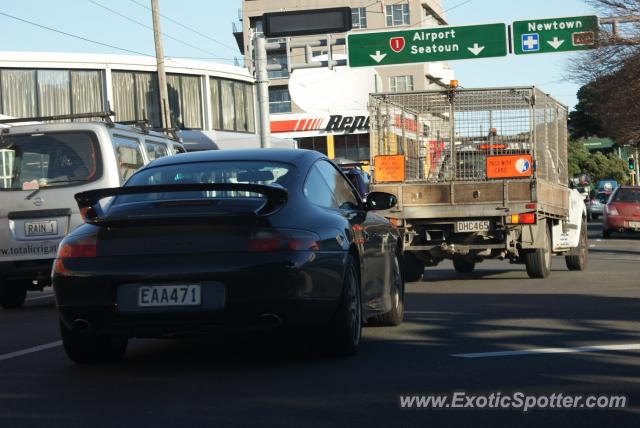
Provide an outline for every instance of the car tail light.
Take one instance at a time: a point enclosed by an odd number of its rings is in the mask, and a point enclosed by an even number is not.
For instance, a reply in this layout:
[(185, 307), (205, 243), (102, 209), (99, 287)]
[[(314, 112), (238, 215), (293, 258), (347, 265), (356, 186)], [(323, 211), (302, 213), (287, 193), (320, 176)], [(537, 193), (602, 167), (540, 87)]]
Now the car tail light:
[(89, 258), (96, 257), (97, 253), (97, 239), (96, 235), (81, 235), (76, 237), (72, 236), (64, 239), (59, 247), (57, 255), (57, 259), (78, 258)]
[(59, 275), (67, 275), (69, 272), (64, 263), (64, 259), (77, 258), (92, 258), (97, 256), (97, 239), (96, 235), (81, 235), (76, 237), (72, 236), (63, 239), (58, 250), (56, 258), (53, 265), (53, 272)]
[(254, 231), (248, 245), (248, 252), (265, 252), (288, 251), (314, 251), (319, 250), (320, 246), (319, 241), (319, 236), (311, 232), (295, 230), (275, 230), (263, 229)]
[(619, 216), (619, 212), (618, 211), (614, 205), (608, 205), (606, 206), (607, 214), (610, 216)]
[(536, 224), (536, 213), (523, 213), (521, 214), (515, 214), (507, 216), (506, 219), (507, 224)]

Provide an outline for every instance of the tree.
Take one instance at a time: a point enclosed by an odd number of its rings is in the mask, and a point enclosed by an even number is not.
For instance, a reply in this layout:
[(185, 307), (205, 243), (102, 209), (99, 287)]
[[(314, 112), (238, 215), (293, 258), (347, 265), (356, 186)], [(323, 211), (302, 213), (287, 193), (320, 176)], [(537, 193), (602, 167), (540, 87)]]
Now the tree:
[(597, 136), (605, 136), (601, 122), (595, 113), (598, 102), (594, 95), (594, 91), (591, 84), (587, 84), (580, 88), (577, 95), (579, 103), (575, 106), (575, 110), (570, 112), (569, 117), (569, 127), (571, 131), (571, 139), (575, 140)]
[[(583, 83), (585, 102), (576, 106), (573, 125), (577, 135), (595, 131), (590, 127), (599, 125), (602, 134), (611, 137), (620, 145), (632, 144), (637, 145), (640, 141), (640, 103), (636, 102), (640, 95), (640, 26), (640, 21), (620, 26), (618, 33), (602, 30), (600, 40), (601, 47), (579, 56), (569, 67), (573, 80)], [(606, 16), (640, 16), (640, 0), (585, 0)]]
[(614, 179), (620, 183), (626, 183), (629, 179), (628, 168), (626, 162), (613, 154), (605, 155), (600, 152), (592, 154), (586, 149), (582, 143), (575, 141), (570, 141), (568, 146), (569, 176), (575, 177), (585, 173), (589, 178), (593, 184), (602, 179)]

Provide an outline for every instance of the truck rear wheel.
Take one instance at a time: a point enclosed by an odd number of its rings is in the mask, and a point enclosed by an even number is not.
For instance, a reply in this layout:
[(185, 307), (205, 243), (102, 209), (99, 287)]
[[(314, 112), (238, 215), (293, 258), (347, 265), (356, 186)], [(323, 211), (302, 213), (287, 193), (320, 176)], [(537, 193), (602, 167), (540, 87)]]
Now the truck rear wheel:
[(405, 278), (407, 282), (416, 282), (421, 280), (424, 274), (425, 264), (416, 257), (416, 256), (409, 252), (405, 252), (404, 256), (405, 264)]
[(12, 280), (3, 280), (0, 284), (0, 307), (7, 309), (13, 309), (22, 307), (25, 301), (27, 289), (28, 281)]
[(544, 240), (542, 248), (538, 248), (533, 250), (528, 250), (524, 252), (523, 257), (528, 276), (535, 279), (543, 279), (548, 277), (551, 271), (551, 266), (552, 254), (550, 230), (545, 221), (544, 228), (545, 226)]
[(581, 230), (579, 243), (575, 254), (565, 256), (565, 261), (568, 269), (572, 271), (581, 271), (586, 270), (588, 262), (588, 234), (586, 221), (583, 220), (581, 226)]
[(473, 272), (475, 268), (476, 263), (463, 256), (454, 256), (453, 261), (454, 268), (457, 273), (464, 274), (469, 274)]

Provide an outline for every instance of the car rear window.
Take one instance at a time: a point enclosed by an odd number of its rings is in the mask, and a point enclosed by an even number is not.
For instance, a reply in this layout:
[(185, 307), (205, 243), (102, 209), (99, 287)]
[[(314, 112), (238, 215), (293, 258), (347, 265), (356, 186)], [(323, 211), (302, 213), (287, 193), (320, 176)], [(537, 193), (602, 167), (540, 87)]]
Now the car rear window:
[[(203, 162), (160, 166), (139, 171), (126, 183), (126, 187), (135, 186), (188, 184), (211, 183), (239, 183), (269, 185), (279, 185), (287, 189), (292, 185), (296, 171), (294, 166), (290, 164), (275, 162), (235, 161), (219, 161), (217, 162)], [(229, 198), (251, 198), (264, 199), (263, 195), (244, 191), (209, 191), (205, 192), (162, 192), (139, 195), (119, 196), (113, 204), (158, 200)]]
[(618, 202), (640, 202), (640, 188), (620, 188), (614, 197), (613, 201)]
[(56, 132), (3, 136), (0, 142), (0, 190), (29, 190), (47, 187), (57, 187), (82, 184), (98, 179), (102, 173), (99, 148), (97, 138), (93, 132)]

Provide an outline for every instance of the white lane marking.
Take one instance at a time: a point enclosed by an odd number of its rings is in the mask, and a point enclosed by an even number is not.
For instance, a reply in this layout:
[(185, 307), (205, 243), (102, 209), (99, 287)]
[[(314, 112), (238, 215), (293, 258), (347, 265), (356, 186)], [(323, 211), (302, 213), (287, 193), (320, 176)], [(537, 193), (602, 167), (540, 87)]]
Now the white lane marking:
[(62, 345), (62, 341), (58, 341), (52, 342), (21, 350), (5, 354), (0, 355), (0, 361), (3, 361), (29, 354), (38, 352), (58, 347)]
[(640, 350), (640, 344), (618, 344), (614, 345), (597, 345), (566, 348), (537, 348), (514, 351), (485, 352), (477, 353), (452, 354), (450, 356), (462, 358), (482, 358), (508, 356), (532, 355), (539, 354), (553, 354), (576, 353), (590, 352), (613, 351)]
[(40, 296), (32, 297), (25, 299), (25, 301), (31, 301), (48, 298), (53, 297), (54, 297), (54, 294), (48, 294)]

